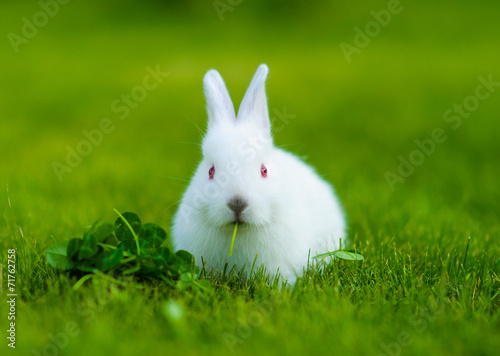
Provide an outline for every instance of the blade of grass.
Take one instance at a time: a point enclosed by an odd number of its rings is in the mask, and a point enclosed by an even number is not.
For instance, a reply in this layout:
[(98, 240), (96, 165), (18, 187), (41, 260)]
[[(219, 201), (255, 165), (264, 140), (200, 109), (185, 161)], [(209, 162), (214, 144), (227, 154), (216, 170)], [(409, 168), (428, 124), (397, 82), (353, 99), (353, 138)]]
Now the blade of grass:
[(94, 274), (87, 274), (78, 280), (73, 287), (73, 291), (74, 289), (75, 291), (79, 289), (81, 285), (89, 279), (94, 277), (96, 275)]
[(464, 258), (463, 265), (464, 270), (465, 268), (467, 257), (470, 241), (470, 235), (467, 242), (467, 244)]
[(232, 256), (234, 245), (236, 235), (238, 226), (238, 221), (237, 223), (236, 221), (235, 226), (232, 238), (230, 249), (229, 256)]
[(127, 226), (131, 232), (134, 238), (136, 244), (137, 250), (137, 255), (140, 255), (140, 247), (137, 234), (135, 232), (129, 223), (123, 216), (116, 208), (113, 208), (113, 209), (119, 216), (124, 222)]

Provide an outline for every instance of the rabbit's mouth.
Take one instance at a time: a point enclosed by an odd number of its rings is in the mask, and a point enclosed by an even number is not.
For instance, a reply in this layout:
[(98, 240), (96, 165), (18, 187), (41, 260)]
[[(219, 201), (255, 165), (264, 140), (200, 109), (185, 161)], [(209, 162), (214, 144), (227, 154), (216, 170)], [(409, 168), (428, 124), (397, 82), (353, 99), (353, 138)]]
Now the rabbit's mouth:
[(242, 225), (246, 223), (245, 219), (246, 215), (245, 213), (235, 213), (231, 214), (231, 220), (229, 223), (229, 224), (234, 226), (235, 224)]
[(243, 219), (246, 217), (242, 214), (234, 214), (232, 218), (233, 218), (231, 222), (229, 224), (234, 226), (235, 224), (242, 225), (246, 224), (246, 221)]

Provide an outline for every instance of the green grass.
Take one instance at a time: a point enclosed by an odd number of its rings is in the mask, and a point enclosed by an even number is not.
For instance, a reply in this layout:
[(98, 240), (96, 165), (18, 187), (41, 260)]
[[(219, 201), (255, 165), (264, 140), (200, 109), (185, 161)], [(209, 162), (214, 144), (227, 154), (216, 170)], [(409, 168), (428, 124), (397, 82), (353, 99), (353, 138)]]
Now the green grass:
[[(500, 139), (500, 91), (494, 92), (455, 130), (442, 119), (445, 112), (474, 93), (481, 76), (500, 80), (497, 22), (500, 7), (492, 1), (462, 2), (400, 1), (404, 8), (348, 65), (339, 47), (340, 42), (352, 43), (355, 26), (363, 27), (371, 18), (370, 11), (387, 8), (387, 1), (342, 3), (283, 1), (241, 2), (221, 23), (210, 1), (163, 2), (150, 0), (137, 5), (131, 2), (70, 2), (16, 54), (5, 37), (1, 43), (0, 98), (0, 205), (5, 218), (0, 220), (0, 262), (3, 266), (1, 325), (7, 331), (6, 262), (8, 248), (17, 248), (17, 355), (30, 355), (54, 343), (50, 338), (76, 326), (79, 331), (58, 354), (226, 354), (324, 354), (369, 355), (390, 354), (383, 345), (400, 355), (496, 355), (500, 347), (500, 219)], [(218, 68), (237, 106), (257, 66), (264, 61), (270, 67), (267, 90), (271, 116), (274, 108), (297, 116), (275, 136), (275, 142), (304, 157), (335, 185), (348, 216), (350, 241), (366, 258), (361, 262), (340, 261), (308, 271), (293, 289), (281, 290), (258, 276), (242, 283), (234, 274), (212, 280), (213, 293), (184, 292), (167, 288), (164, 284), (124, 280), (126, 287), (96, 278), (73, 291), (74, 278), (58, 273), (45, 262), (44, 249), (52, 243), (81, 235), (84, 228), (98, 218), (115, 221), (114, 209), (137, 212), (145, 222), (154, 221), (167, 229), (186, 185), (200, 157), (198, 144), (206, 122), (201, 80), (208, 68)], [(116, 127), (61, 183), (53, 171), (52, 162), (65, 162), (66, 146), (76, 147), (83, 138), (82, 130), (96, 129), (103, 118), (110, 118)], [(383, 175), (387, 171), (397, 172), (399, 155), (407, 158), (417, 147), (414, 141), (429, 138), (434, 128), (442, 128), (449, 137), (392, 193)], [(170, 75), (121, 121), (111, 109), (112, 102), (142, 83), (147, 67), (159, 66)], [(39, 8), (36, 2), (10, 1), (0, 4), (0, 33), (20, 32), (22, 16), (31, 17)], [(4, 337), (1, 351), (8, 349)]]

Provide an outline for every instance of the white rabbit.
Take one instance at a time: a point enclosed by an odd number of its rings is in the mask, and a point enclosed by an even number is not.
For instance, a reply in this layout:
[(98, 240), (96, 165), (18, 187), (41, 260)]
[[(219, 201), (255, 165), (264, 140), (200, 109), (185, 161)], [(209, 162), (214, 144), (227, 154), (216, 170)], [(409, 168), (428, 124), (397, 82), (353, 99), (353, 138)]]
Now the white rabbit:
[[(203, 157), (183, 197), (173, 222), (173, 242), (175, 250), (184, 249), (195, 255), (197, 265), (201, 266), (202, 256), (206, 268), (222, 271), (227, 261), (229, 269), (235, 264), (239, 270), (245, 265), (248, 273), (257, 254), (256, 266), (264, 265), (268, 273), (274, 277), (278, 271), (292, 286), (307, 265), (309, 256), (337, 249), (340, 237), (344, 240), (346, 226), (344, 214), (331, 186), (326, 182), (308, 165), (295, 156), (273, 145), (265, 88), (268, 67), (263, 63), (258, 69), (242, 101), (237, 116), (223, 80), (216, 70), (207, 71), (203, 81), (208, 113), (208, 128), (202, 144)], [(233, 255), (229, 256), (230, 245), (236, 221), (238, 226)]]

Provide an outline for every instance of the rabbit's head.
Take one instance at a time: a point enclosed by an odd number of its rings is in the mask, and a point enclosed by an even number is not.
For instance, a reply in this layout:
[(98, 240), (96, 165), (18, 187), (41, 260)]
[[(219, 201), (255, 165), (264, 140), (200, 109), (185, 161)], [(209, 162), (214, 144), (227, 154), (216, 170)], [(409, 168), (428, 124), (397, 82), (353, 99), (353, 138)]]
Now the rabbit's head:
[(204, 76), (204, 89), (207, 103), (208, 121), (208, 128), (202, 144), (203, 158), (195, 174), (192, 183), (196, 191), (192, 201), (197, 215), (215, 228), (227, 227), (231, 229), (234, 223), (238, 222), (243, 228), (263, 228), (271, 222), (278, 202), (279, 186), (279, 167), (274, 160), (275, 149), (273, 145), (265, 89), (265, 85), (268, 69), (266, 65), (260, 65), (243, 99), (237, 116), (223, 80), (217, 71), (211, 70)]

